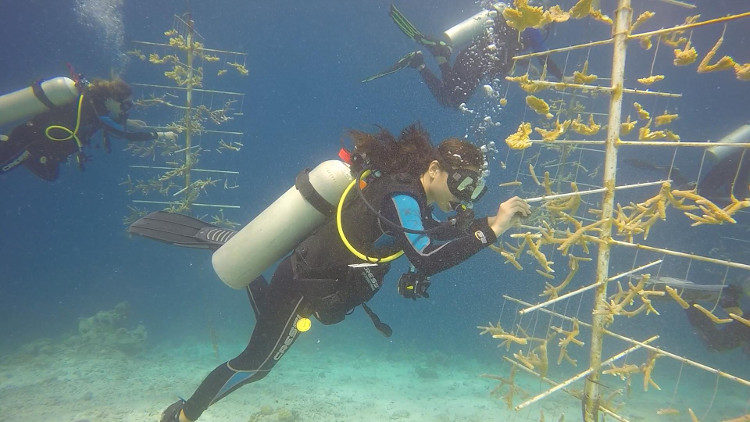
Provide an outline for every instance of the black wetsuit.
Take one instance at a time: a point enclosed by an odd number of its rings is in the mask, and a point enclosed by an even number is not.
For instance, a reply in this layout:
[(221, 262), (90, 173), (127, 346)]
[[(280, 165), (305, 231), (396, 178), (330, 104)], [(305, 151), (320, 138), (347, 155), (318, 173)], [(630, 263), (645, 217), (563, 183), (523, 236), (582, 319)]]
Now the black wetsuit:
[[(709, 348), (716, 351), (721, 351), (730, 350), (742, 346), (744, 353), (750, 355), (750, 328), (738, 321), (734, 321), (718, 326), (699, 310), (691, 306), (685, 310), (690, 323), (698, 332), (701, 337)], [(748, 318), (750, 312), (743, 311), (743, 317)]]
[[(35, 175), (47, 181), (53, 181), (57, 179), (59, 174), (59, 163), (66, 161), (68, 157), (79, 151), (79, 147), (74, 139), (62, 141), (55, 141), (49, 138), (44, 133), (49, 126), (61, 126), (73, 131), (76, 126), (78, 100), (73, 103), (52, 109), (37, 116), (25, 123), (14, 128), (9, 135), (8, 140), (0, 142), (0, 174), (7, 172), (22, 164)], [(144, 141), (158, 138), (156, 131), (138, 132), (129, 132), (106, 115), (98, 116), (93, 110), (93, 106), (84, 99), (84, 104), (77, 136), (84, 146), (88, 145), (92, 137), (100, 130), (104, 130), (105, 136), (111, 135), (131, 141)], [(59, 129), (54, 129), (49, 133), (56, 138), (65, 138), (70, 134)]]
[[(526, 48), (536, 51), (541, 51), (543, 41), (541, 33), (534, 29), (528, 29), (522, 33), (520, 43), (518, 39), (518, 32), (506, 25), (503, 19), (497, 19), (491, 37), (487, 35), (475, 38), (468, 46), (459, 51), (452, 67), (449, 58), (439, 65), (442, 77), (438, 78), (432, 71), (425, 66), (420, 69), (420, 75), (438, 102), (445, 107), (457, 108), (472, 96), (483, 78), (503, 77), (509, 73), (513, 66), (512, 58)], [(553, 61), (541, 57), (539, 60), (543, 65), (546, 60), (548, 72), (559, 80), (562, 80), (562, 73)]]
[[(726, 203), (730, 202), (730, 193), (733, 193), (737, 199), (742, 200), (750, 196), (750, 154), (747, 154), (745, 148), (736, 148), (730, 153), (716, 164), (715, 163), (698, 184), (698, 193), (703, 196), (715, 202)], [(733, 187), (734, 191), (730, 192)]]
[[(345, 247), (338, 234), (335, 219), (331, 219), (312, 235), (299, 244), (292, 253), (280, 263), (269, 284), (261, 277), (251, 283), (246, 290), (257, 320), (247, 347), (240, 355), (218, 366), (205, 379), (183, 407), (186, 417), (195, 421), (206, 408), (241, 386), (264, 378), (297, 338), (296, 322), (303, 317), (314, 316), (324, 324), (338, 323), (357, 306), (367, 301), (378, 291), (389, 268), (388, 263), (364, 267), (351, 267), (362, 262)], [(460, 263), (495, 241), (496, 237), (484, 218), (474, 220), (466, 230), (441, 225), (433, 219), (419, 180), (405, 175), (374, 178), (363, 191), (365, 198), (388, 219), (406, 227), (418, 230), (433, 227), (442, 227), (428, 238), (424, 235), (406, 235), (403, 231), (391, 229), (382, 223), (356, 193), (350, 193), (345, 203), (342, 216), (344, 233), (357, 250), (368, 256), (385, 257), (401, 249), (416, 269), (426, 275), (430, 275)]]

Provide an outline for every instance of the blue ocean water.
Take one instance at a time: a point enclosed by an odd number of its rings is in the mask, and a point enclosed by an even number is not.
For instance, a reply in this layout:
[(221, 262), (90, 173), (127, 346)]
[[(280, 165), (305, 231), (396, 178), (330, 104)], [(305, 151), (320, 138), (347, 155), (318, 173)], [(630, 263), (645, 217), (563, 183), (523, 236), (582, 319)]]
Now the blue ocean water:
[[(395, 133), (417, 120), (429, 131), (435, 143), (449, 136), (467, 137), (481, 145), (494, 140), (499, 150), (490, 156), (489, 192), (476, 212), (490, 214), (512, 193), (496, 185), (517, 178), (517, 169), (527, 166), (520, 153), (509, 154), (504, 141), (531, 112), (524, 105), (525, 94), (515, 84), (507, 88), (509, 105), (501, 110), (481, 90), (465, 105), (472, 113), (441, 108), (411, 68), (363, 85), (360, 80), (385, 68), (417, 46), (390, 21), (387, 1), (345, 2), (328, 0), (290, 3), (218, 0), (189, 4), (197, 28), (209, 48), (246, 52), (249, 75), (211, 80), (211, 88), (245, 93), (242, 115), (230, 124), (232, 130), (242, 130), (244, 147), (227, 165), (240, 171), (238, 190), (209, 194), (207, 200), (240, 204), (242, 209), (225, 212), (230, 219), (246, 223), (292, 185), (298, 170), (335, 157), (347, 129), (375, 130), (377, 124)], [(112, 154), (92, 148), (93, 160), (84, 172), (64, 165), (56, 182), (43, 182), (21, 168), (0, 177), (0, 355), (17, 353), (21, 346), (45, 337), (62, 338), (76, 333), (78, 320), (127, 300), (133, 325), (141, 322), (148, 330), (148, 349), (164, 351), (171, 345), (192, 342), (208, 344), (211, 330), (231, 346), (222, 351), (227, 359), (240, 352), (254, 322), (244, 293), (226, 287), (214, 274), (208, 253), (177, 248), (129, 236), (122, 221), (131, 199), (120, 184), (138, 161), (115, 139)], [(501, 351), (474, 327), (501, 318), (512, 327), (516, 305), (503, 299), (502, 294), (537, 303), (545, 282), (534, 271), (534, 262), (527, 256), (525, 270), (518, 272), (491, 251), (484, 251), (468, 261), (432, 278), (431, 299), (412, 302), (398, 296), (394, 283), (407, 264), (397, 263), (371, 305), (396, 332), (390, 340), (382, 338), (359, 309), (343, 323), (329, 328), (316, 324), (311, 335), (331, 349), (370, 354), (424, 351), (498, 366)], [(66, 62), (90, 78), (118, 73), (127, 81), (165, 83), (158, 71), (125, 55), (134, 40), (158, 40), (187, 5), (181, 1), (155, 2), (139, 0), (30, 0), (26, 2), (1, 1), (0, 52), (0, 95), (23, 87), (35, 80), (67, 74)], [(652, 68), (667, 75), (658, 90), (683, 93), (682, 99), (638, 98), (653, 114), (667, 109), (680, 115), (675, 127), (685, 141), (717, 140), (748, 120), (749, 83), (736, 80), (732, 71), (698, 75), (693, 67), (673, 68), (671, 49), (662, 45)], [(721, 354), (707, 351), (674, 303), (663, 303), (660, 317), (640, 315), (637, 321), (617, 321), (613, 327), (640, 339), (660, 333), (660, 345), (748, 380), (750, 363), (738, 350)], [(676, 212), (657, 226), (645, 243), (701, 255), (718, 256), (749, 263), (748, 214), (737, 214), (737, 225), (688, 228), (688, 220)], [(438, 33), (480, 9), (472, 0), (437, 0), (399, 4), (400, 9), (427, 33)], [(635, 9), (652, 8), (657, 15), (641, 29), (650, 30), (682, 22), (685, 16), (700, 13), (703, 20), (748, 10), (747, 0), (699, 0), (694, 11), (661, 2), (636, 4)], [(609, 27), (589, 19), (577, 24), (556, 24), (545, 44), (552, 48), (609, 37)], [(745, 64), (750, 60), (750, 20), (729, 22), (721, 52)], [(747, 271), (692, 263), (690, 280), (708, 284), (745, 277)], [(628, 52), (629, 82), (648, 73), (654, 53), (632, 45)], [(674, 150), (622, 148), (619, 156), (669, 166)], [(697, 176), (703, 150), (684, 148), (674, 158), (675, 165), (692, 180)], [(621, 250), (613, 254), (611, 275), (658, 258)], [(709, 50), (721, 33), (721, 24), (695, 31), (691, 42), (700, 53)], [(589, 52), (589, 73), (609, 75), (611, 55), (609, 48)], [(617, 184), (658, 180), (664, 176), (621, 165)], [(564, 312), (590, 322), (591, 294), (564, 304)], [(555, 56), (572, 73), (587, 57), (587, 50)], [(686, 275), (689, 261), (665, 257), (664, 273)], [(594, 281), (594, 264), (583, 267), (573, 285), (582, 286)], [(591, 171), (599, 165), (602, 155), (586, 152), (580, 162)], [(149, 114), (136, 108), (134, 117), (149, 121), (169, 121), (170, 115)], [(617, 202), (641, 201), (653, 192), (624, 193)], [(558, 273), (565, 274), (567, 260), (557, 254)], [(543, 313), (530, 325), (547, 324), (550, 317)], [(197, 385), (182, 387), (175, 394), (190, 394)], [(622, 351), (622, 344), (608, 344), (606, 352)], [(614, 1), (602, 0), (603, 10), (614, 10)], [(208, 374), (213, 365), (190, 370)], [(605, 111), (606, 99), (592, 100)], [(634, 114), (628, 98), (624, 115)], [(499, 126), (483, 125), (487, 115)]]

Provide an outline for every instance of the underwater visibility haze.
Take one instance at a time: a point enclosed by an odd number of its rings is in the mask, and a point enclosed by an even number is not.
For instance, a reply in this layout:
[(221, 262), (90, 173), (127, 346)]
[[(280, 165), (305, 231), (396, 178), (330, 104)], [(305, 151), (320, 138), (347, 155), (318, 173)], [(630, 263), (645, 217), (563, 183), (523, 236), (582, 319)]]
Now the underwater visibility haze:
[[(0, 421), (171, 421), (192, 416), (202, 421), (538, 421), (542, 420), (749, 421), (750, 414), (750, 155), (750, 3), (746, 0), (633, 0), (619, 9), (620, 0), (514, 0), (506, 4), (475, 0), (262, 2), (258, 1), (33, 0), (0, 4), (3, 71), (0, 81), (0, 269)], [(180, 231), (180, 241), (159, 242), (156, 228)], [(387, 267), (372, 254), (407, 250)], [(445, 239), (429, 228), (431, 210), (447, 232)], [(342, 278), (323, 271), (311, 262), (344, 268)], [(346, 186), (352, 187), (340, 206), (345, 221), (336, 224), (336, 208)], [(198, 222), (150, 213), (164, 210), (202, 220)], [(273, 204), (253, 229), (235, 234)], [(361, 155), (367, 141), (381, 144)], [(37, 84), (60, 76), (56, 86)], [(198, 249), (178, 246), (188, 238)], [(632, 24), (617, 24), (622, 12)]]

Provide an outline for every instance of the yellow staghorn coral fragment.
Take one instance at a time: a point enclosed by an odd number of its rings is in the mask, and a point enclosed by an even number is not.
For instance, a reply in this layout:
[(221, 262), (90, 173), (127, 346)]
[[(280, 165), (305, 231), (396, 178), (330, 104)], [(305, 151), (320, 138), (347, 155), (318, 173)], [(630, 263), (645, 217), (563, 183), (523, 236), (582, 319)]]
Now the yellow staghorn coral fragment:
[(494, 338), (499, 339), (506, 340), (517, 343), (523, 345), (527, 344), (527, 338), (518, 337), (504, 330), (501, 326), (499, 321), (494, 327), (491, 323), (488, 323), (488, 326), (477, 326), (478, 329), (481, 329), (480, 335), (489, 334)]
[(638, 27), (646, 21), (651, 18), (655, 15), (655, 13), (651, 11), (646, 11), (642, 13), (641, 13), (632, 25), (631, 24), (630, 31), (631, 33)]
[(731, 322), (732, 320), (731, 318), (721, 319), (715, 316), (713, 313), (702, 306), (700, 304), (694, 303), (693, 306), (694, 307), (699, 310), (716, 324), (722, 324)]
[(179, 58), (175, 55), (166, 55), (162, 57), (155, 53), (151, 53), (149, 56), (149, 62), (155, 64), (174, 64), (179, 63)]
[(529, 6), (527, 0), (515, 0), (512, 7), (507, 7), (503, 10), (502, 14), (506, 21), (507, 25), (521, 32), (529, 27), (539, 28), (551, 22), (550, 13), (545, 13), (542, 7)]
[(569, 10), (570, 17), (577, 19), (581, 19), (587, 16), (591, 13), (592, 7), (592, 0), (580, 0)]
[(249, 72), (243, 64), (237, 63), (227, 62), (228, 65), (232, 67), (239, 73), (243, 76), (248, 76)]
[(733, 194), (730, 194), (731, 203), (722, 210), (725, 211), (727, 215), (732, 216), (735, 212), (745, 208), (750, 207), (750, 198), (742, 201), (738, 200)]
[(651, 350), (648, 355), (647, 361), (641, 368), (643, 372), (644, 376), (643, 385), (644, 391), (648, 391), (649, 385), (653, 385), (657, 390), (662, 390), (651, 377), (654, 367), (656, 359), (662, 355), (657, 352)]
[(734, 64), (734, 69), (736, 76), (738, 80), (746, 81), (750, 80), (750, 63), (746, 63), (741, 65), (737, 63)]
[(546, 88), (544, 85), (537, 82), (532, 81), (528, 78), (528, 74), (516, 77), (506, 77), (505, 79), (512, 82), (517, 82), (522, 90), (528, 93), (534, 93), (542, 90)]
[(610, 25), (613, 25), (613, 21), (609, 16), (602, 14), (601, 10), (598, 9), (590, 11), (590, 15), (596, 20)]
[(572, 120), (570, 125), (571, 129), (578, 133), (582, 135), (594, 135), (600, 130), (601, 126), (596, 124), (592, 114), (590, 117), (588, 125), (582, 123), (580, 113), (576, 119)]
[(666, 138), (666, 133), (663, 131), (650, 131), (651, 120), (649, 120), (647, 124), (639, 129), (639, 140), (650, 141), (654, 141), (660, 139)]
[(146, 57), (141, 50), (137, 49), (133, 49), (133, 50), (128, 51), (124, 54), (135, 57), (143, 61), (146, 60)]
[(505, 139), (506, 143), (511, 149), (520, 150), (527, 148), (532, 145), (529, 135), (530, 135), (532, 131), (530, 123), (526, 122), (520, 124), (518, 128), (516, 133), (510, 135)]
[(554, 270), (549, 266), (555, 264), (551, 261), (548, 261), (545, 255), (540, 250), (542, 243), (542, 239), (535, 243), (532, 239), (530, 234), (526, 236), (526, 241), (529, 248), (526, 253), (533, 256), (538, 262), (545, 272), (550, 273), (554, 273)]
[(546, 278), (550, 279), (554, 279), (554, 275), (543, 271), (538, 269), (534, 270), (540, 275)]
[(544, 291), (538, 296), (547, 296), (551, 299), (557, 298), (562, 290), (568, 285), (579, 269), (579, 261), (591, 261), (591, 258), (579, 257), (570, 254), (568, 255), (569, 259), (568, 266), (570, 271), (566, 277), (563, 282), (556, 286), (546, 283), (546, 287)]
[(578, 84), (585, 84), (593, 82), (597, 79), (597, 75), (593, 74), (588, 74), (588, 60), (586, 60), (581, 71), (575, 71), (573, 75), (574, 82)]
[(684, 309), (688, 309), (690, 305), (684, 300), (681, 297), (677, 291), (673, 288), (667, 285), (665, 289), (670, 296)]
[(691, 408), (688, 408), (688, 412), (691, 418), (691, 422), (700, 422), (699, 420)]
[(551, 130), (547, 130), (540, 128), (535, 128), (535, 131), (539, 133), (544, 141), (548, 142), (552, 142), (556, 140), (567, 130), (570, 125), (571, 121), (569, 120), (564, 121), (562, 124), (558, 121), (555, 122), (555, 129)]
[(675, 57), (673, 63), (676, 66), (683, 66), (691, 64), (697, 59), (697, 53), (694, 47), (692, 47), (689, 41), (688, 41), (683, 50), (676, 48), (674, 51), (674, 55)]
[(526, 367), (533, 370), (536, 369), (542, 376), (546, 376), (548, 368), (547, 343), (547, 339), (541, 339), (530, 338), (530, 340), (539, 341), (541, 344), (524, 355), (520, 349), (518, 353), (514, 353), (514, 357)]
[[(682, 30), (677, 31), (673, 31), (667, 34), (664, 34), (660, 36), (662, 42), (674, 48), (678, 48), (689, 40), (680, 36), (686, 31)], [(687, 17), (682, 25), (688, 25), (696, 22), (699, 18), (700, 14), (696, 15)]]
[(695, 221), (694, 226), (702, 224), (722, 224), (726, 222), (733, 224), (737, 222), (731, 216), (738, 210), (750, 206), (750, 200), (739, 201), (731, 194), (731, 203), (723, 209), (718, 207), (716, 204), (698, 194), (693, 190), (687, 191), (673, 190), (670, 194), (676, 202), (678, 198), (685, 198), (681, 200), (691, 200), (695, 202), (697, 206), (691, 209), (699, 208), (705, 215), (699, 216), (686, 212), (685, 215)]
[(538, 114), (545, 116), (547, 119), (551, 119), (553, 116), (550, 112), (549, 114), (550, 109), (549, 105), (544, 100), (539, 98), (532, 95), (526, 96), (526, 104)]
[(603, 370), (601, 374), (607, 374), (619, 377), (621, 380), (625, 380), (629, 378), (631, 374), (635, 373), (640, 372), (640, 368), (636, 365), (632, 364), (624, 364), (622, 367), (618, 367), (610, 363), (610, 369)]
[(672, 408), (661, 408), (656, 411), (657, 416), (658, 415), (675, 415), (679, 414), (679, 410)]
[(676, 38), (676, 32), (672, 33), (668, 36), (663, 35), (660, 37), (662, 42), (674, 48), (678, 48), (689, 40), (687, 38), (683, 37)]
[(564, 358), (573, 365), (577, 365), (577, 361), (570, 357), (567, 352), (567, 346), (572, 342), (581, 347), (584, 343), (575, 337), (579, 334), (579, 327), (578, 320), (574, 318), (573, 321), (573, 326), (570, 331), (563, 330), (562, 327), (551, 327), (551, 329), (566, 337), (561, 339), (558, 344), (560, 347), (560, 353), (557, 362), (558, 366)]
[(750, 320), (744, 318), (738, 315), (733, 313), (729, 313), (729, 316), (739, 322), (749, 327), (750, 327)]
[(639, 78), (637, 80), (638, 82), (645, 85), (650, 85), (656, 82), (663, 80), (665, 77), (664, 75), (653, 75), (649, 77)]
[(637, 121), (631, 121), (631, 117), (629, 114), (626, 121), (621, 123), (621, 133), (626, 135), (630, 133), (634, 128), (637, 123)]
[(713, 47), (701, 61), (697, 69), (697, 73), (704, 73), (724, 70), (729, 69), (734, 67), (736, 63), (734, 61), (730, 56), (724, 56), (714, 64), (710, 64), (711, 61), (723, 42), (723, 34), (717, 41)]
[(650, 36), (648, 37), (642, 37), (639, 42), (640, 46), (645, 50), (649, 50), (653, 47), (652, 41)]
[(493, 245), (488, 245), (491, 249), (499, 253), (506, 259), (505, 263), (511, 263), (514, 267), (520, 271), (524, 269), (517, 261), (516, 256), (512, 253), (506, 251), (501, 247)]
[(644, 109), (643, 108), (638, 102), (634, 102), (633, 105), (637, 112), (640, 119), (647, 120), (651, 119), (650, 118), (650, 113)]
[(681, 139), (679, 135), (675, 133), (670, 130), (664, 130), (664, 131), (666, 138), (667, 139), (671, 141), (680, 141), (680, 139)]
[(555, 5), (549, 9), (546, 13), (548, 13), (549, 18), (552, 22), (556, 22), (558, 23), (568, 21), (571, 15), (567, 12), (563, 11), (559, 5)]
[(655, 117), (655, 126), (659, 126), (669, 124), (673, 121), (678, 118), (678, 114), (668, 114), (665, 110), (664, 114)]
[(533, 181), (538, 185), (540, 186), (542, 185), (537, 176), (535, 172), (534, 167), (530, 162), (529, 164), (529, 171)]

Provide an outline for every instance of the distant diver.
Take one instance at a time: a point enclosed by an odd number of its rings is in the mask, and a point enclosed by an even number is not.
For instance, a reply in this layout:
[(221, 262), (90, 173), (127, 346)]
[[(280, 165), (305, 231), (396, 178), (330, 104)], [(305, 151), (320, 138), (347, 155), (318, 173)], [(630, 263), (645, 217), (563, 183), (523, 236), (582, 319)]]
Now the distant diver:
[(0, 134), (0, 174), (6, 173), (21, 165), (40, 178), (51, 182), (59, 177), (59, 164), (74, 156), (79, 169), (83, 171), (85, 163), (91, 158), (84, 151), (97, 131), (103, 130), (103, 147), (109, 153), (109, 135), (135, 142), (162, 139), (176, 139), (177, 135), (173, 132), (159, 132), (147, 129), (144, 122), (128, 119), (128, 113), (132, 106), (130, 86), (120, 79), (88, 81), (80, 75), (70, 75), (74, 78), (59, 77), (43, 82), (37, 81), (29, 87), (0, 97), (0, 126), (19, 120), (30, 119), (12, 130), (8, 136)]
[[(725, 145), (712, 147), (707, 149), (707, 158), (704, 162), (704, 166), (709, 168), (697, 184), (697, 191), (701, 196), (718, 203), (731, 203), (731, 195), (740, 200), (750, 198), (750, 154), (746, 154), (747, 148)], [(680, 189), (696, 189), (696, 184), (684, 176), (678, 168), (664, 165), (655, 165), (649, 161), (638, 158), (626, 158), (621, 162), (637, 169), (656, 172), (673, 179), (673, 187)], [(750, 143), (750, 124), (744, 124), (720, 140), (721, 143)]]
[(665, 175), (662, 177), (669, 177), (672, 181), (672, 187), (679, 189), (691, 189), (695, 187), (695, 183), (686, 178), (677, 167), (672, 167), (665, 165), (656, 165), (648, 161), (637, 158), (626, 158), (621, 161), (636, 169), (649, 171)]
[(649, 284), (655, 290), (664, 290), (666, 286), (670, 286), (679, 292), (682, 299), (690, 305), (685, 311), (689, 322), (709, 349), (716, 351), (724, 351), (741, 347), (744, 353), (750, 355), (750, 327), (737, 320), (733, 320), (725, 324), (718, 325), (700, 310), (692, 305), (698, 302), (717, 304), (727, 315), (731, 313), (745, 319), (750, 318), (750, 308), (742, 303), (744, 297), (746, 301), (750, 296), (750, 275), (737, 282), (724, 285), (704, 285), (669, 277), (654, 277)]
[[(713, 162), (712, 168), (701, 178), (698, 184), (698, 193), (712, 201), (730, 203), (732, 194), (738, 199), (742, 200), (750, 197), (750, 154), (746, 154), (747, 148), (728, 146), (717, 146), (709, 149), (707, 154)], [(750, 143), (750, 124), (743, 124), (718, 142), (727, 143)]]
[[(325, 325), (339, 323), (360, 304), (382, 335), (391, 336), (391, 330), (366, 304), (382, 286), (391, 261), (405, 254), (412, 268), (398, 279), (397, 291), (407, 299), (428, 298), (429, 277), (462, 262), (491, 244), (520, 218), (530, 214), (530, 206), (518, 196), (501, 203), (495, 216), (475, 218), (470, 206), (485, 193), (484, 174), (485, 159), (481, 150), (464, 139), (450, 138), (433, 147), (426, 132), (415, 124), (404, 130), (398, 138), (383, 130), (373, 134), (357, 131), (348, 132), (354, 144), (354, 152), (342, 150), (340, 155), (344, 161), (330, 160), (298, 175), (295, 185), (239, 232), (219, 228), (188, 217), (159, 212), (147, 216), (131, 225), (130, 232), (174, 244), (215, 250), (212, 259), (214, 268), (225, 283), (246, 291), (256, 318), (256, 324), (246, 349), (236, 357), (218, 366), (208, 375), (190, 398), (173, 403), (162, 413), (161, 422), (194, 421), (210, 406), (245, 384), (263, 379), (295, 341), (299, 333), (310, 329), (312, 315)], [(440, 223), (431, 216), (434, 205), (446, 212), (457, 210), (456, 217)], [(281, 258), (269, 285), (259, 273)], [(341, 174), (347, 182), (338, 185)]]
[[(390, 15), (401, 31), (425, 48), (433, 55), (439, 66), (441, 74), (439, 79), (425, 64), (423, 54), (420, 50), (409, 53), (400, 59), (393, 66), (378, 74), (367, 78), (362, 82), (368, 82), (408, 67), (417, 69), (425, 83), (439, 104), (445, 107), (457, 109), (473, 95), (482, 79), (504, 77), (512, 70), (514, 62), (511, 58), (527, 48), (533, 51), (543, 51), (544, 36), (539, 30), (532, 28), (525, 29), (520, 36), (516, 30), (508, 26), (502, 16), (502, 12), (507, 5), (503, 3), (495, 3), (488, 9), (482, 11), (444, 32), (445, 41), (425, 36), (392, 4), (390, 10)], [(563, 80), (562, 72), (552, 60), (545, 57), (538, 57), (539, 62), (546, 67), (548, 72), (559, 80)], [(454, 63), (450, 60), (453, 49), (466, 45), (458, 51)]]

